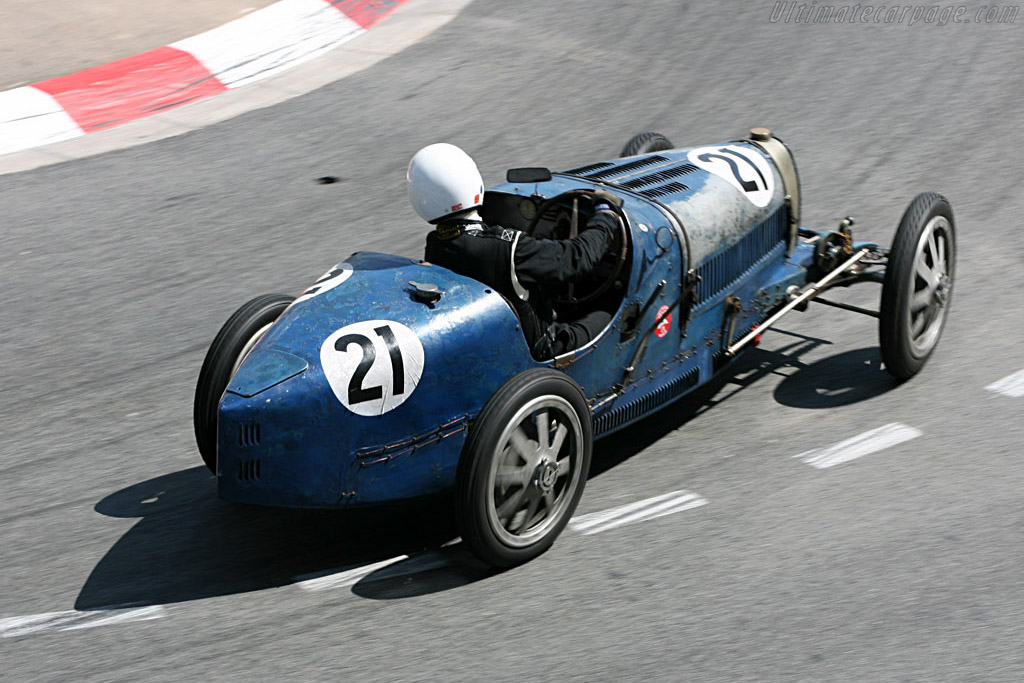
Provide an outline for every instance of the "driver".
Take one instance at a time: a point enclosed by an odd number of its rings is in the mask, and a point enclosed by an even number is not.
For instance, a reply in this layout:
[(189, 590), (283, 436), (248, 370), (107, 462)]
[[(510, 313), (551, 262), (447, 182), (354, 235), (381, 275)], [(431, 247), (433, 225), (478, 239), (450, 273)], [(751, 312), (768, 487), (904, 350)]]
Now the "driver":
[(578, 281), (594, 269), (612, 242), (619, 227), (619, 218), (610, 205), (598, 203), (584, 230), (575, 238), (564, 240), (536, 239), (520, 231), (484, 224), (478, 212), (485, 194), (482, 179), (474, 161), (460, 148), (445, 142), (423, 147), (410, 161), (407, 174), (409, 200), (418, 214), (437, 228), (427, 235), (425, 260), (473, 278), (493, 288), (514, 303), (533, 357), (543, 360), (583, 346), (597, 335), (611, 320), (609, 313), (597, 309), (569, 323), (556, 322), (550, 299), (543, 288)]

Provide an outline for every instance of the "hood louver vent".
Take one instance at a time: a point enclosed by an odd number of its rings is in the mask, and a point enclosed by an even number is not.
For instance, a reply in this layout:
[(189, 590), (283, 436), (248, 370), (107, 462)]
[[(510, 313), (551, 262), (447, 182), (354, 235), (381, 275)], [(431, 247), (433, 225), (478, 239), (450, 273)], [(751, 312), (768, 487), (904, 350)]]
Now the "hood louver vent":
[(569, 175), (583, 176), (589, 173), (610, 167), (614, 165), (609, 162), (600, 162), (591, 164), (566, 171), (565, 173)]
[(621, 186), (631, 189), (635, 189), (646, 186), (666, 182), (673, 179), (693, 172), (698, 170), (696, 166), (687, 163), (682, 165), (659, 171), (635, 178), (622, 183)]
[(603, 179), (633, 172), (646, 167), (669, 161), (667, 158), (659, 155), (652, 155), (620, 165), (606, 168), (585, 174), (585, 177), (593, 179)]
[(689, 163), (683, 163), (618, 182), (614, 178), (629, 175), (648, 167), (669, 162), (669, 158), (655, 154), (617, 165), (610, 162), (600, 162), (576, 168), (565, 172), (566, 174), (601, 181), (637, 192), (651, 198), (661, 197), (689, 190), (689, 186), (679, 182), (668, 182), (677, 178), (700, 170), (694, 165)]
[(688, 186), (678, 182), (673, 182), (668, 184), (639, 191), (639, 193), (647, 197), (652, 198), (661, 197), (689, 190)]

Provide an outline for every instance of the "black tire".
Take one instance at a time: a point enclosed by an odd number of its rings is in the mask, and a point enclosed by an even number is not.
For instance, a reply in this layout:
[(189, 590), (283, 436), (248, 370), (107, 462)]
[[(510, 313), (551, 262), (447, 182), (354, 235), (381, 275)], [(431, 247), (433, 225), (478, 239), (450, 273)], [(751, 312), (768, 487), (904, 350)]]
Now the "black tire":
[(881, 353), (886, 369), (900, 380), (907, 380), (921, 370), (937, 344), (942, 332), (951, 300), (955, 269), (956, 244), (954, 219), (951, 206), (947, 199), (937, 193), (921, 193), (911, 202), (901, 220), (890, 250), (881, 297), (879, 332)]
[(203, 460), (212, 473), (216, 474), (217, 419), (220, 400), (227, 386), (247, 352), (262, 335), (267, 327), (275, 321), (295, 298), (280, 294), (270, 294), (257, 297), (246, 303), (233, 314), (222, 327), (211, 344), (200, 371), (195, 393), (193, 418), (196, 441)]
[(665, 136), (659, 133), (653, 132), (645, 132), (636, 135), (628, 141), (621, 152), (620, 157), (624, 157), (645, 154), (674, 149), (673, 143)]
[(456, 485), (456, 512), (461, 537), (471, 552), (484, 562), (497, 567), (510, 567), (529, 561), (549, 548), (571, 518), (582, 495), (590, 464), (593, 438), (590, 412), (581, 390), (571, 378), (550, 368), (525, 371), (503, 384), (489, 400), (472, 426), (460, 460)]

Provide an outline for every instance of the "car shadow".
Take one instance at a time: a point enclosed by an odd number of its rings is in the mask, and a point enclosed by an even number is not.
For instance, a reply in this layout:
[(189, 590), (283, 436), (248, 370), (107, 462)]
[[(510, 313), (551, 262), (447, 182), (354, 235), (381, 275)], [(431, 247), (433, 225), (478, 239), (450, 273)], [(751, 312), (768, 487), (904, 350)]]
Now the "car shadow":
[[(678, 401), (624, 429), (596, 441), (590, 471), (590, 478), (599, 476), (683, 426), (693, 419), (719, 405), (771, 374), (776, 374), (786, 378), (794, 372), (798, 373), (812, 367), (801, 360), (805, 355), (819, 347), (831, 345), (830, 341), (777, 328), (771, 333), (784, 335), (788, 341), (782, 346), (772, 350), (756, 347), (743, 353), (718, 375)], [(802, 391), (804, 387), (795, 387), (794, 397)], [(803, 398), (809, 403), (815, 399), (808, 395)]]
[(797, 366), (797, 370), (783, 379), (774, 392), (776, 402), (792, 407), (818, 409), (844, 406), (874, 398), (897, 387), (900, 383), (882, 367), (882, 360), (878, 347), (866, 347), (837, 354), (808, 365)]
[[(94, 509), (111, 517), (141, 518), (106, 554), (89, 575), (77, 599), (75, 609), (94, 609), (112, 606), (165, 604), (252, 591), (298, 583), (344, 587), (360, 597), (385, 600), (412, 597), (456, 588), (488, 578), (498, 572), (476, 561), (455, 539), (457, 533), (451, 495), (386, 508), (330, 511), (260, 508), (223, 502), (216, 497), (214, 478), (201, 466), (163, 475), (128, 487), (103, 498)], [(881, 368), (878, 348), (865, 348), (841, 353), (807, 365), (801, 357), (829, 341), (780, 330), (791, 341), (776, 350), (753, 349), (738, 358), (730, 368), (682, 400), (637, 423), (596, 442), (589, 477), (597, 477), (772, 373), (783, 377), (773, 396), (780, 404), (804, 408), (826, 408), (867, 400), (897, 386)]]
[(77, 597), (75, 609), (95, 609), (114, 606), (166, 604), (289, 585), (310, 577), (365, 566), (402, 556), (417, 557), (425, 552), (442, 552), (459, 571), (443, 579), (448, 587), (486, 577), (494, 571), (462, 556), (462, 549), (440, 547), (456, 536), (450, 496), (416, 501), (397, 507), (340, 511), (261, 508), (224, 502), (216, 497), (215, 483), (205, 467), (199, 466), (154, 478), (122, 489), (102, 499), (94, 508), (101, 514), (114, 517), (139, 517), (140, 521), (119, 539), (94, 568)]

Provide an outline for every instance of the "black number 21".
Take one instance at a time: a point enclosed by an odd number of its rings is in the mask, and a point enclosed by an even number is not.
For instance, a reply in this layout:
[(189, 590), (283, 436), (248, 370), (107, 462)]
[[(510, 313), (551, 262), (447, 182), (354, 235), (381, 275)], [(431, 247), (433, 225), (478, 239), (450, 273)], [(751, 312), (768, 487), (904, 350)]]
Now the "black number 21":
[[(753, 192), (763, 188), (767, 189), (767, 183), (762, 173), (750, 159), (735, 151), (727, 148), (719, 148), (719, 152), (724, 154), (712, 153), (704, 153), (696, 158), (707, 163), (713, 158), (719, 159), (728, 164), (733, 175), (745, 192)], [(741, 177), (738, 166), (733, 159), (723, 155), (728, 154), (736, 157), (751, 167), (757, 174), (761, 181), (761, 186), (759, 187), (756, 181), (746, 180)]]
[[(352, 333), (338, 338), (335, 343), (335, 349), (345, 353), (351, 344), (360, 345), (362, 357), (353, 374), (348, 387), (348, 397), (350, 405), (383, 398), (383, 386), (363, 387), (363, 383), (376, 358), (373, 341), (364, 335)], [(404, 361), (396, 338), (390, 326), (384, 325), (373, 330), (383, 340), (388, 351), (392, 367), (392, 395), (400, 395), (404, 393)]]

